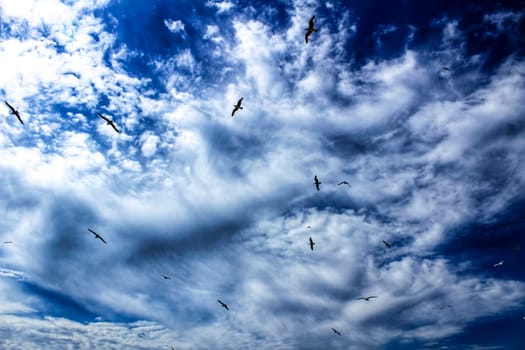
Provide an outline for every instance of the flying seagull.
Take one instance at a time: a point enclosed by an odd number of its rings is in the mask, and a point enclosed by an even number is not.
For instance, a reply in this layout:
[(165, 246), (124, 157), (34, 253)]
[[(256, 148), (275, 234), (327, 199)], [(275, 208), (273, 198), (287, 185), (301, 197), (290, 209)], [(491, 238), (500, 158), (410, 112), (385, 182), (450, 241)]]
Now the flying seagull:
[(105, 124), (110, 125), (111, 125), (114, 130), (118, 133), (120, 133), (120, 132), (115, 125), (113, 121), (109, 118), (105, 116), (100, 113), (98, 113), (99, 117), (106, 121), (107, 123)]
[(449, 71), (451, 70), (447, 67), (446, 66), (442, 67), (442, 70), (447, 71), (451, 72)]
[(228, 304), (226, 304), (219, 300), (217, 300), (225, 309), (229, 311), (229, 309), (227, 305)]
[(320, 190), (320, 186), (321, 182), (318, 179), (316, 174), (314, 177), (314, 182), (315, 186), (318, 191)]
[(392, 245), (388, 243), (388, 242), (383, 240), (382, 242), (384, 243), (386, 247), (390, 248), (391, 246)]
[(448, 308), (452, 308), (452, 306), (450, 305), (445, 305), (443, 306), (434, 308), (434, 309), (438, 309), (443, 310)]
[(4, 241), (3, 244), (7, 244), (14, 243), (12, 241)]
[(6, 105), (10, 108), (11, 112), (11, 114), (17, 115), (16, 116), (20, 122), (21, 124), (25, 124), (24, 123), (21, 118), (19, 112), (20, 111), (18, 111), (6, 101), (4, 101)]
[(89, 228), (88, 229), (89, 231), (94, 234), (96, 239), (98, 238), (99, 239), (104, 243), (107, 244), (107, 242), (97, 233)]
[(362, 297), (355, 299), (358, 300), (363, 300), (368, 301), (372, 298), (377, 298), (377, 296), (369, 296), (367, 297)]
[(309, 22), (309, 27), (304, 30), (306, 30), (305, 39), (306, 44), (308, 44), (309, 40), (309, 36), (313, 33), (311, 32), (317, 32), (319, 31), (315, 28), (314, 27), (315, 16), (316, 15), (312, 16)]
[(238, 101), (236, 105), (234, 105), (234, 108), (231, 115), (233, 117), (236, 112), (240, 109), (242, 110), (244, 108), (241, 106), (243, 99), (243, 97), (241, 97)]
[(335, 329), (333, 328), (331, 328), (333, 331), (335, 333), (340, 336), (341, 336), (341, 333)]
[(312, 239), (313, 238), (309, 237), (309, 244), (312, 251), (314, 250), (313, 247), (315, 244)]
[(497, 263), (492, 266), (494, 267), (502, 266), (503, 265), (503, 261), (501, 261)]
[(167, 280), (171, 280), (172, 279), (168, 276), (164, 275), (162, 277)]
[(343, 181), (339, 183), (338, 186), (343, 185), (343, 184), (348, 185), (351, 189), (351, 185), (346, 181)]

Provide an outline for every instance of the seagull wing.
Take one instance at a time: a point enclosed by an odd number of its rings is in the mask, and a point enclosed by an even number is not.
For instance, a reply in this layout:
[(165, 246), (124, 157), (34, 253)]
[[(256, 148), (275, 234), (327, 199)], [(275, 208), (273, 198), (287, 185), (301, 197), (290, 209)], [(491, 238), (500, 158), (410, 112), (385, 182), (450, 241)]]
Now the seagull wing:
[(13, 106), (12, 106), (6, 101), (4, 101), (7, 106), (11, 109), (12, 113), (15, 113), (16, 110), (15, 110)]
[(308, 40), (310, 35), (312, 32), (308, 30), (305, 35), (305, 43), (308, 44), (309, 40)]
[(21, 124), (25, 124), (24, 123), (21, 118), (18, 112), (13, 113), (16, 115)]
[(108, 122), (111, 122), (111, 120), (100, 113), (98, 113), (98, 116)]
[(96, 238), (100, 239), (103, 243), (107, 244), (107, 242), (99, 235), (98, 234)]
[(386, 246), (390, 248), (391, 246), (388, 242), (384, 241), (382, 241)]
[(116, 127), (113, 122), (112, 120), (110, 123), (110, 124), (117, 133), (121, 133), (120, 132)]
[(236, 105), (232, 112), (231, 116), (233, 117), (235, 113), (238, 109), (239, 109)]
[(237, 105), (238, 106), (240, 107), (242, 103), (243, 99), (243, 97), (242, 97), (238, 100)]
[(315, 16), (312, 16), (309, 22), (310, 29), (311, 28), (315, 27), (314, 26), (315, 18), (317, 16), (313, 15)]

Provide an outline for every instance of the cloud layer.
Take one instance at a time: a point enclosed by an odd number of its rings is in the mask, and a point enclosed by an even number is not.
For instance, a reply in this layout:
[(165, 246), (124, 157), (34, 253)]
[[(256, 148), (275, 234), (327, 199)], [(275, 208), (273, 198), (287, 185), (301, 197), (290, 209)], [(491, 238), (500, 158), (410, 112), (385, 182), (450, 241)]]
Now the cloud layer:
[[(519, 310), (525, 296), (523, 281), (498, 275), (487, 260), (485, 272), (479, 272), (480, 262), (442, 254), (441, 248), (454, 240), (469, 224), (491, 222), (522, 200), (525, 177), (523, 104), (525, 64), (518, 51), (493, 64), (493, 54), (470, 52), (472, 30), (456, 18), (437, 17), (425, 27), (414, 23), (406, 36), (400, 26), (381, 23), (370, 36), (378, 56), (363, 60), (350, 52), (367, 23), (344, 4), (296, 1), (285, 7), (210, 1), (199, 11), (212, 13), (203, 21), (158, 11), (147, 20), (161, 28), (156, 33), (127, 28), (122, 8), (109, 1), (78, 1), (72, 4), (49, 0), (44, 3), (0, 1), (2, 22), (0, 60), (5, 63), (0, 84), (1, 97), (17, 107), (26, 123), (23, 127), (11, 115), (0, 120), (0, 240), (14, 243), (0, 246), (0, 289), (8, 296), (0, 308), (0, 347), (21, 349), (46, 344), (46, 348), (115, 349), (129, 348), (224, 349), (252, 348), (299, 349), (385, 348), (394, 343), (438, 344), (481, 319)], [(493, 38), (523, 22), (523, 13), (507, 10), (487, 14), (477, 25), (490, 27)], [(179, 43), (168, 56), (147, 45), (142, 51), (122, 39), (126, 30)], [(80, 320), (61, 310), (66, 299), (99, 319)], [(312, 13), (317, 13), (318, 31), (305, 46), (304, 28)], [(96, 116), (97, 111), (111, 116), (123, 133), (118, 134)], [(58, 311), (47, 308), (45, 292), (54, 296)], [(242, 95), (244, 109), (230, 117), (232, 107)], [(401, 51), (391, 55), (390, 44), (402, 37)], [(86, 228), (100, 232), (108, 244), (95, 240)], [(434, 32), (427, 45), (419, 44), (424, 31)], [(314, 190), (314, 174), (321, 180), (321, 191)], [(216, 299), (229, 303), (230, 313), (220, 307)], [(309, 236), (316, 242), (314, 252), (308, 249)], [(367, 295), (379, 296), (368, 302), (356, 298)], [(336, 185), (346, 179), (352, 188)], [(340, 338), (331, 331), (332, 326), (343, 334)]]

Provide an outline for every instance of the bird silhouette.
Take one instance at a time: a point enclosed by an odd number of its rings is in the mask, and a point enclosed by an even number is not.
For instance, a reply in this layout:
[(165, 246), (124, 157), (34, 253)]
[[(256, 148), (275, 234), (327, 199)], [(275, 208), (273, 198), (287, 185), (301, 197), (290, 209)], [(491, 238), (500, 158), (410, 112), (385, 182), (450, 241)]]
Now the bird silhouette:
[(331, 328), (333, 331), (335, 333), (340, 336), (341, 336), (341, 333), (335, 329), (333, 328)]
[(443, 310), (448, 308), (452, 308), (452, 306), (450, 305), (446, 305), (442, 306), (434, 308), (434, 309), (438, 309)]
[(229, 309), (227, 305), (228, 304), (223, 303), (221, 300), (217, 300), (225, 309), (229, 311)]
[(320, 186), (321, 182), (318, 179), (316, 174), (314, 177), (314, 182), (315, 186), (318, 191), (320, 190)]
[(104, 243), (107, 244), (107, 242), (97, 233), (89, 228), (88, 229), (89, 231), (94, 234), (96, 239), (98, 238), (99, 239)]
[(315, 241), (314, 243), (311, 237), (309, 237), (309, 244), (312, 251), (314, 250), (313, 247), (314, 249)]
[(386, 247), (390, 248), (391, 246), (392, 245), (388, 243), (388, 242), (383, 240), (382, 242), (384, 243)]
[(24, 124), (18, 111), (6, 101), (4, 101), (6, 105), (10, 108), (11, 111), (10, 114), (14, 114), (18, 119), (21, 124)]
[(443, 69), (442, 70), (446, 71), (450, 71), (451, 70), (447, 67), (445, 66), (441, 68)]
[(14, 242), (11, 241), (4, 241), (3, 244), (10, 244)]
[(114, 123), (114, 121), (109, 118), (105, 116), (100, 113), (98, 113), (98, 116), (107, 122), (106, 125), (111, 125), (114, 130), (118, 133), (120, 133), (120, 130), (118, 130)]
[(240, 109), (242, 110), (244, 108), (241, 106), (243, 99), (243, 97), (241, 97), (238, 101), (236, 105), (234, 105), (234, 108), (231, 115), (233, 117), (236, 112)]
[(494, 267), (502, 266), (503, 265), (503, 261), (501, 261), (497, 263), (492, 266)]
[(373, 298), (377, 298), (377, 296), (369, 296), (367, 297), (362, 297), (355, 299), (358, 300), (363, 300), (368, 301)]
[(351, 188), (351, 186), (347, 181), (343, 181), (339, 183), (338, 182), (338, 186), (343, 185), (344, 184), (345, 185), (349, 185), (347, 186)]
[(167, 280), (171, 280), (172, 279), (168, 276), (164, 275), (162, 275), (163, 278)]
[(306, 30), (305, 39), (306, 44), (308, 44), (310, 35), (314, 32), (318, 32), (318, 29), (314, 28), (315, 16), (316, 15), (312, 16), (309, 22), (309, 27), (304, 30)]

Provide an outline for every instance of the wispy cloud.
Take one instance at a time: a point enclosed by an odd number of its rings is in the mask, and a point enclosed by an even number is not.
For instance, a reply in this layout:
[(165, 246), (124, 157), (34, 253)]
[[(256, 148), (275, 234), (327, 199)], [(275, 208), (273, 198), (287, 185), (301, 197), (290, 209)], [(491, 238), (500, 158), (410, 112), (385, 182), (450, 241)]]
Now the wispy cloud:
[[(233, 348), (344, 348), (347, 344), (363, 348), (379, 348), (394, 340), (432, 342), (461, 332), (468, 323), (517, 307), (524, 296), (523, 282), (472, 273), (466, 262), (443, 257), (438, 251), (462, 225), (490, 219), (521, 198), (525, 182), (522, 112), (525, 64), (511, 55), (490, 74), (476, 66), (484, 57), (469, 57), (463, 45), (467, 39), (456, 20), (437, 19), (439, 46), (432, 52), (408, 46), (399, 57), (370, 60), (358, 67), (345, 48), (359, 30), (359, 21), (336, 4), (321, 9), (338, 20), (332, 23), (318, 14), (319, 31), (306, 46), (303, 31), (317, 4), (297, 1), (286, 8), (286, 27), (276, 28), (260, 18), (249, 18), (251, 8), (223, 20), (204, 24), (204, 37), (196, 39), (216, 60), (217, 78), (203, 79), (208, 63), (199, 61), (198, 45), (185, 46), (169, 57), (143, 54), (118, 43), (118, 34), (95, 13), (109, 2), (84, 1), (73, 4), (51, 1), (47, 5), (63, 10), (62, 17), (47, 9), (37, 16), (27, 1), (18, 7), (6, 1), (1, 3), (3, 25), (13, 25), (13, 32), (0, 40), (0, 60), (6, 64), (0, 84), (0, 96), (16, 105), (28, 122), (23, 127), (7, 117), (0, 122), (0, 211), (1, 238), (16, 241), (8, 247), (0, 247), (1, 289), (10, 296), (0, 309), (0, 346), (8, 348), (45, 344), (52, 350), (67, 347), (107, 349), (131, 347), (145, 349), (173, 346), (178, 349)], [(19, 286), (21, 277), (27, 282), (67, 296), (104, 320), (118, 315), (129, 320), (79, 322), (65, 317), (32, 316), (42, 310), (41, 303), (22, 302), (32, 294)], [(100, 111), (111, 116), (124, 133), (118, 135), (95, 114)], [(170, 31), (190, 35), (181, 21), (161, 19)], [(154, 76), (131, 73), (127, 68), (139, 59)], [(207, 3), (223, 14), (235, 6), (231, 2)], [(231, 108), (242, 95), (244, 109), (231, 118)], [(109, 244), (103, 244), (86, 231), (89, 226), (102, 234)], [(232, 311), (222, 310), (216, 299), (226, 300)], [(355, 299), (368, 294), (380, 296), (369, 302)], [(313, 175), (321, 179), (321, 191), (314, 190)], [(379, 27), (377, 37), (397, 27)], [(307, 247), (310, 235), (316, 243), (314, 252)], [(350, 181), (352, 188), (336, 185), (342, 180)], [(445, 74), (441, 71), (445, 59), (451, 70)], [(344, 334), (334, 339), (331, 326)], [(445, 303), (454, 307), (446, 310), (434, 310)], [(392, 242), (393, 248), (384, 247), (382, 240)], [(484, 21), (498, 21), (489, 14)]]

